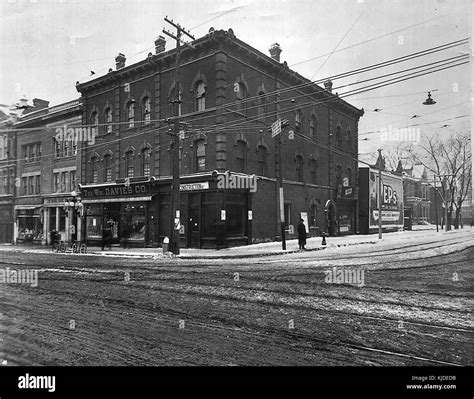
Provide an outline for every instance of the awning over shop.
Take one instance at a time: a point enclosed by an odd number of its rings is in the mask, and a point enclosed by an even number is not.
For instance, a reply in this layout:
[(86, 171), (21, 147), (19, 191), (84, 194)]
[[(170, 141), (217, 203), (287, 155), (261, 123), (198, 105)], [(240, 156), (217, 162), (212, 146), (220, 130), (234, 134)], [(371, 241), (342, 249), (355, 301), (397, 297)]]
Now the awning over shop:
[(147, 201), (151, 201), (152, 197), (153, 196), (143, 196), (141, 197), (125, 197), (115, 198), (93, 199), (84, 199), (83, 198), (82, 203), (86, 204), (95, 203), (109, 203), (128, 202)]

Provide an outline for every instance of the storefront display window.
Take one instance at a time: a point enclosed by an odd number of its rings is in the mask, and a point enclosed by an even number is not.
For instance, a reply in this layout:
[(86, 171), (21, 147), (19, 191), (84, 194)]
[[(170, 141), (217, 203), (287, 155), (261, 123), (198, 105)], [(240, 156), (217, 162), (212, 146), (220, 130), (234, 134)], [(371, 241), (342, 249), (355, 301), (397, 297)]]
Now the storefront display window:
[(41, 240), (43, 236), (43, 224), (40, 215), (33, 210), (25, 210), (19, 212), (18, 219), (18, 243), (32, 242), (35, 240)]
[(124, 240), (131, 241), (144, 241), (145, 239), (146, 222), (145, 215), (145, 203), (128, 203), (126, 204), (122, 204), (120, 212), (120, 238)]

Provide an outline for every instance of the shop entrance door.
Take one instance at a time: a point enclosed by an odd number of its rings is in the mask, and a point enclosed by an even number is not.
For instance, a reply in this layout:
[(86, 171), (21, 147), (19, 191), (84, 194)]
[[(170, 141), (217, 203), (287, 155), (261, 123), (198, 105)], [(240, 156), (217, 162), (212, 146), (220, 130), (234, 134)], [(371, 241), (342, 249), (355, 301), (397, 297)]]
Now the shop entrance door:
[(194, 248), (201, 248), (201, 222), (200, 199), (200, 194), (195, 193), (189, 195), (188, 209), (187, 232), (187, 247)]

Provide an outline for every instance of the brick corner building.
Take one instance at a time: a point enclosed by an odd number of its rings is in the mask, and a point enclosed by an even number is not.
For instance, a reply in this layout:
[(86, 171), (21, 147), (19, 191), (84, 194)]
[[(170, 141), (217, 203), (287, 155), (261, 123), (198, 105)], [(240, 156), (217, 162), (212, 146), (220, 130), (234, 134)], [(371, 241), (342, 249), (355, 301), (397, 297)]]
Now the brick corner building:
[(181, 245), (186, 247), (215, 248), (280, 239), (275, 139), (270, 128), (278, 117), (289, 122), (281, 133), (281, 171), (283, 180), (285, 221), (288, 237), (293, 237), (301, 216), (307, 221), (310, 234), (316, 235), (323, 231), (334, 235), (356, 233), (358, 229), (357, 192), (358, 121), (363, 112), (332, 93), (332, 82), (326, 82), (324, 89), (298, 74), (280, 60), (281, 47), (275, 43), (270, 49), (269, 57), (235, 37), (232, 30), (211, 30), (207, 35), (194, 41), (194, 49), (185, 47), (181, 51), (179, 88), (175, 80), (175, 49), (166, 51), (164, 38), (160, 36), (155, 42), (155, 53), (150, 53), (146, 59), (126, 66), (126, 56), (120, 52), (116, 59), (116, 67), (104, 75), (75, 85), (83, 100), (82, 124), (98, 133), (94, 144), (82, 142), (81, 163), (81, 195), (85, 210), (85, 233), (89, 244), (100, 242), (102, 228), (106, 223), (112, 230), (113, 242), (128, 246), (159, 246), (169, 230), (172, 164), (170, 150), (170, 119), (174, 116), (171, 101), (179, 96), (180, 136), (180, 207)]

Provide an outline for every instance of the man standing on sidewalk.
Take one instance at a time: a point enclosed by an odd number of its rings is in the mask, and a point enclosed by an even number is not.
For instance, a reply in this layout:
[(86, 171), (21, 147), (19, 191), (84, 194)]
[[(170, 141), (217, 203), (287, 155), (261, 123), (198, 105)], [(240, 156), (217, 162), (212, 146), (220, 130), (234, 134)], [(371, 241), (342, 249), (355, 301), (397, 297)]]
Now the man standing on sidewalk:
[(304, 220), (300, 218), (300, 222), (298, 226), (298, 239), (299, 249), (301, 250), (305, 250), (306, 240), (306, 228), (304, 224)]

